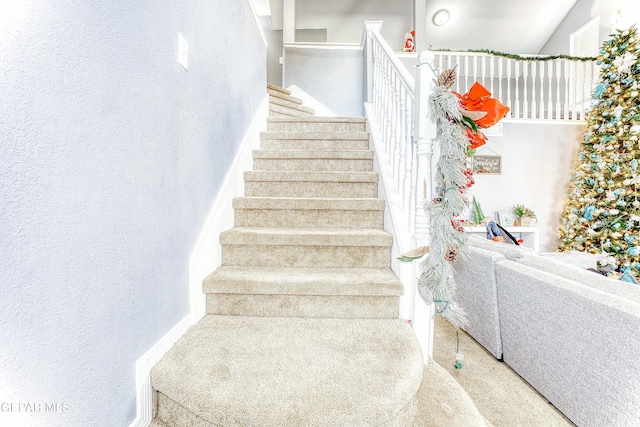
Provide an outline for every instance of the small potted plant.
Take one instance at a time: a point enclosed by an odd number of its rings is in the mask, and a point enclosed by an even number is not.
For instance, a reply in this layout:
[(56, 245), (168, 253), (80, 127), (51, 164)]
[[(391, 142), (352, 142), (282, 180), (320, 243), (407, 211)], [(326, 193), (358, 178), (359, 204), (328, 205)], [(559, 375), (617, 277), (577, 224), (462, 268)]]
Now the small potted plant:
[(516, 217), (514, 223), (515, 226), (530, 226), (533, 220), (537, 220), (534, 211), (530, 210), (530, 209), (523, 205), (514, 205), (513, 212)]

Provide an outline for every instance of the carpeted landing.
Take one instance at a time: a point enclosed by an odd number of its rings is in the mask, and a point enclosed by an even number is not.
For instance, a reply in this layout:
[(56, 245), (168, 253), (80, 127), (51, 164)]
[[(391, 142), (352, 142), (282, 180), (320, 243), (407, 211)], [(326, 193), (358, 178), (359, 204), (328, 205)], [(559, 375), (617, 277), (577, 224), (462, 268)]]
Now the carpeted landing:
[(298, 319), (267, 317), (206, 316), (181, 339), (154, 369), (152, 376), (158, 399), (158, 416), (165, 424), (177, 426), (193, 425), (314, 426), (394, 426), (409, 425), (416, 412), (415, 394), (422, 379), (422, 369), (409, 370), (410, 365), (420, 367), (420, 352), (417, 342), (411, 338), (413, 332), (406, 322), (383, 319), (330, 319), (314, 318)]
[[(460, 332), (460, 353), (464, 354), (463, 368), (459, 370), (454, 368), (456, 351), (456, 343), (455, 328), (439, 315), (435, 321), (434, 360), (464, 391), (475, 405), (482, 416), (495, 427), (567, 427), (575, 425), (569, 420), (534, 389), (504, 363), (499, 361), (466, 333)], [(429, 407), (426, 411), (434, 415), (438, 415), (438, 402), (431, 400), (420, 400), (419, 405), (422, 411)], [(442, 416), (441, 422), (423, 425), (438, 427), (473, 426), (483, 424), (452, 423)], [(451, 390), (452, 385), (444, 381), (440, 386), (432, 385), (435, 397), (447, 392), (443, 390)], [(454, 402), (445, 400), (443, 407), (458, 405), (457, 398)]]

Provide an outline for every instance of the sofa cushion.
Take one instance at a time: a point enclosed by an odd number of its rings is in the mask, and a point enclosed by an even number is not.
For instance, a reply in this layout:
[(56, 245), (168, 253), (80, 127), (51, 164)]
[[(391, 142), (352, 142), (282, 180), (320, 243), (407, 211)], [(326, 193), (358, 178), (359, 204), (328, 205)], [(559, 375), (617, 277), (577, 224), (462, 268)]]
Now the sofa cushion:
[(514, 261), (504, 260), (496, 264), (499, 309), (503, 347), (503, 360), (577, 425), (584, 427), (623, 426), (640, 426), (640, 382), (637, 377), (640, 370), (640, 304), (582, 283)]
[(469, 245), (475, 247), (499, 253), (507, 259), (515, 260), (521, 258), (530, 253), (535, 253), (532, 249), (517, 245), (501, 242), (496, 242), (477, 235), (469, 235), (468, 238)]
[(592, 268), (597, 269), (598, 265), (597, 264), (600, 255), (576, 251), (565, 251), (563, 252), (541, 252), (540, 255), (565, 263), (573, 265), (577, 267), (585, 269)]
[(600, 274), (575, 266), (564, 263), (548, 257), (535, 254), (529, 254), (517, 260), (518, 262), (540, 270), (554, 274), (564, 278), (570, 279), (604, 292), (619, 296), (628, 300), (640, 303), (640, 286), (626, 282), (608, 278)]
[(465, 330), (470, 335), (498, 359), (502, 359), (502, 344), (500, 334), (500, 323), (498, 314), (496, 281), (495, 276), (495, 263), (506, 258), (502, 255), (496, 252), (470, 246), (466, 252), (465, 256), (459, 258), (454, 264), (454, 278), (457, 290), (458, 304), (467, 313), (469, 324)]

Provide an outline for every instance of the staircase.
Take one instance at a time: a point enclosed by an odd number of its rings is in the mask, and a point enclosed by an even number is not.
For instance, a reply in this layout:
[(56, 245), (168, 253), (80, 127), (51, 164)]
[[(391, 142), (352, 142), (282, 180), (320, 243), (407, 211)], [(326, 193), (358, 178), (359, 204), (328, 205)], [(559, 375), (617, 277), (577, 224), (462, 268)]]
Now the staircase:
[(397, 317), (402, 285), (389, 268), (392, 237), (382, 230), (384, 201), (377, 199), (377, 175), (372, 172), (373, 159), (363, 118), (317, 118), (301, 108), (301, 103), (281, 88), (269, 87), (272, 106), (267, 131), (262, 134), (260, 150), (254, 151), (254, 170), (245, 173), (245, 197), (234, 199), (235, 227), (219, 236), (223, 249), (222, 266), (205, 279), (203, 287), (207, 297), (207, 315), (191, 328), (152, 370), (155, 427), (228, 426), (284, 427), (289, 426), (412, 426), (417, 412), (417, 393), (422, 380), (423, 364), (419, 345), (409, 325)]

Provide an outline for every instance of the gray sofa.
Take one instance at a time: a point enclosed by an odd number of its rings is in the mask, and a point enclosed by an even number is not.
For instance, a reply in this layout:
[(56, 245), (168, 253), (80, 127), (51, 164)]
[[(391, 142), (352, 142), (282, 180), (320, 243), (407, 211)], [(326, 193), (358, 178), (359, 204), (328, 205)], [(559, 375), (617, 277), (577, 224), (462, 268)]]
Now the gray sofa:
[(495, 356), (505, 362), (578, 426), (593, 427), (640, 426), (640, 286), (613, 280), (570, 264), (515, 246), (470, 236), (469, 255), (455, 263), (459, 303), (469, 314), (470, 326), (466, 331)]

